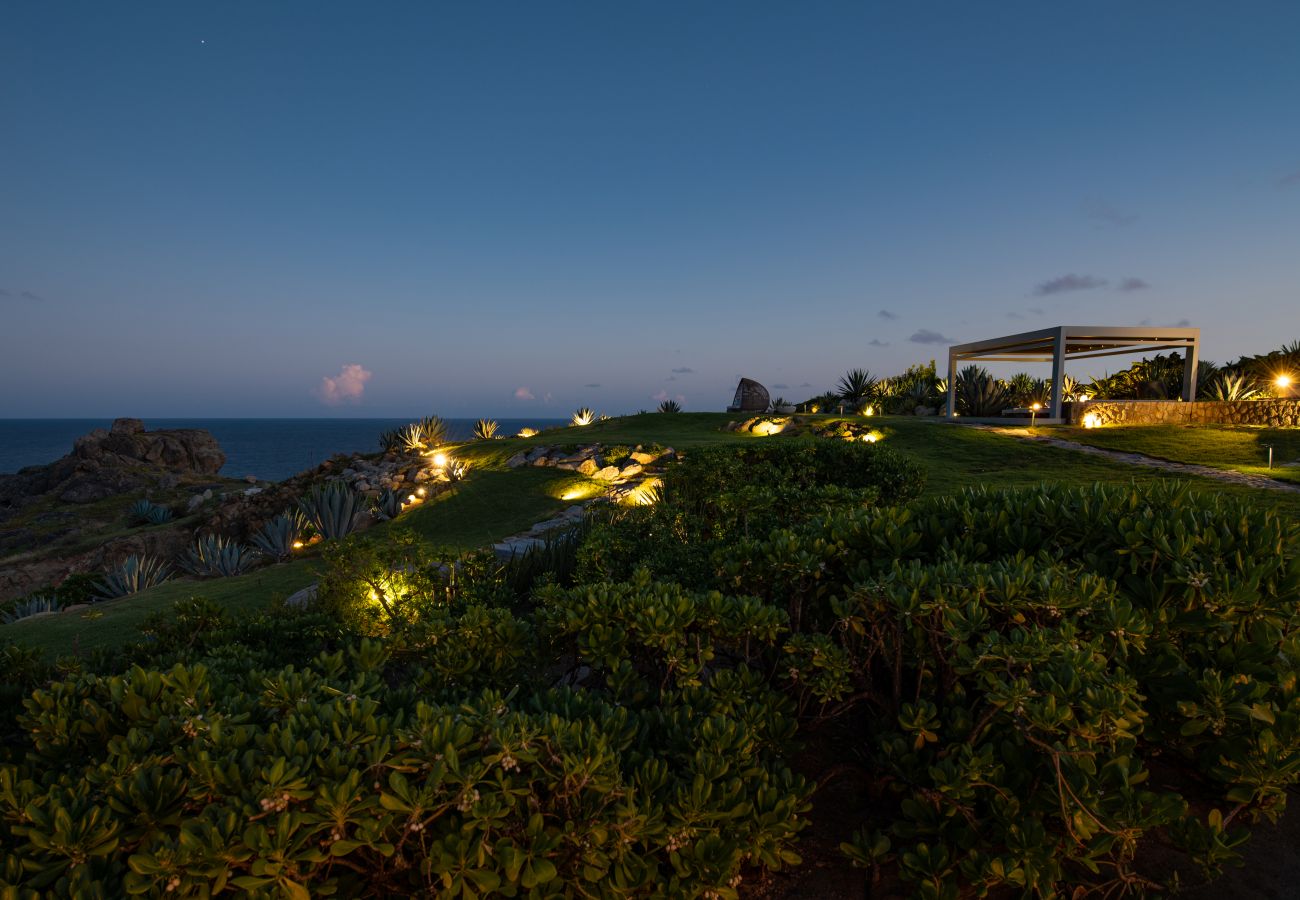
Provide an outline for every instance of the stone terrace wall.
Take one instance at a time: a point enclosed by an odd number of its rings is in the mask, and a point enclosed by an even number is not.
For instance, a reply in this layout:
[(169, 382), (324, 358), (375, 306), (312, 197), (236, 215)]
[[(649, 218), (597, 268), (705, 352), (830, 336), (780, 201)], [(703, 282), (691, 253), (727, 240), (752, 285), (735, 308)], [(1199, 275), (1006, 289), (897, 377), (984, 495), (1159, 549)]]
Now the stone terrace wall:
[(1300, 426), (1300, 399), (1266, 399), (1237, 401), (1098, 401), (1063, 403), (1063, 415), (1069, 424), (1080, 425), (1086, 413), (1094, 413), (1099, 417), (1101, 425), (1206, 424), (1231, 424), (1279, 427)]

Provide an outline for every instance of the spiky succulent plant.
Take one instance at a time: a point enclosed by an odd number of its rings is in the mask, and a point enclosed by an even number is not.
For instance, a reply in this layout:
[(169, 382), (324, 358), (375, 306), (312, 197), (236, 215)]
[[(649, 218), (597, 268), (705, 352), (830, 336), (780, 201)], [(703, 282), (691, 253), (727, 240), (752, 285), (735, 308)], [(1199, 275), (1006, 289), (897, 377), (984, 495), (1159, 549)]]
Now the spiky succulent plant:
[(227, 577), (243, 574), (257, 561), (257, 553), (245, 545), (230, 541), (221, 536), (209, 535), (197, 539), (194, 545), (177, 559), (177, 566), (196, 577)]
[(838, 396), (851, 404), (858, 405), (864, 402), (872, 396), (879, 381), (865, 369), (856, 368), (848, 371), (841, 378), (837, 387)]
[(383, 431), (379, 437), (379, 443), (382, 450), (386, 453), (390, 453), (397, 452), (403, 448), (403, 439), (402, 430), (394, 428)]
[(146, 554), (129, 556), (121, 565), (106, 572), (104, 577), (94, 586), (95, 599), (113, 599), (130, 595), (165, 582), (170, 578), (171, 572), (168, 566), (161, 560)]
[(497, 437), (499, 426), (498, 422), (494, 420), (480, 418), (476, 422), (473, 431), (473, 435), (476, 440), (491, 440)]
[(403, 497), (390, 488), (385, 488), (375, 502), (374, 510), (378, 518), (382, 520), (393, 520), (401, 513), (403, 504)]
[(267, 558), (279, 561), (291, 558), (295, 543), (300, 542), (306, 523), (305, 518), (300, 510), (292, 509), (267, 521), (251, 538), (253, 545)]
[(139, 499), (128, 509), (128, 521), (134, 525), (156, 525), (163, 524), (171, 520), (173, 515), (170, 508), (152, 502), (146, 499)]
[(591, 408), (583, 407), (575, 411), (571, 419), (571, 425), (577, 427), (583, 427), (591, 424), (596, 420), (597, 415)]
[(963, 416), (990, 417), (999, 416), (1005, 408), (1012, 404), (1013, 400), (1010, 389), (1006, 384), (995, 379), (984, 368), (971, 364), (957, 374), (955, 389), (958, 410)]
[(62, 601), (54, 596), (39, 595), (15, 602), (11, 608), (0, 615), (0, 623), (6, 624), (37, 615), (59, 611), (63, 605)]
[(1258, 383), (1248, 375), (1243, 374), (1223, 373), (1214, 378), (1209, 385), (1207, 393), (1210, 400), (1221, 401), (1239, 401), (1251, 399), (1259, 396), (1261, 392)]
[(325, 539), (341, 538), (351, 533), (366, 513), (363, 497), (340, 482), (333, 482), (313, 489), (299, 501), (300, 509), (307, 521)]
[(667, 399), (659, 403), (658, 412), (663, 413), (680, 413), (682, 409), (681, 405), (676, 401), (671, 399)]

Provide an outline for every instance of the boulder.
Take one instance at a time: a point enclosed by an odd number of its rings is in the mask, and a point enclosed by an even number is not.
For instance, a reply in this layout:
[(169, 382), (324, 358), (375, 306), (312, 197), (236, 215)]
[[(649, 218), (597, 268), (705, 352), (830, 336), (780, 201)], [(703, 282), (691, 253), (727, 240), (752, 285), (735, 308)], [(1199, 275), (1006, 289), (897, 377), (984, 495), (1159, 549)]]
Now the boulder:
[(599, 471), (600, 467), (593, 458), (587, 458), (575, 468), (578, 473), (588, 477), (593, 477)]
[(524, 451), (520, 451), (509, 458), (506, 463), (507, 467), (512, 468), (522, 467), (528, 463), (527, 455)]
[(644, 466), (653, 463), (657, 457), (652, 454), (640, 451), (635, 451), (631, 453), (631, 458), (637, 463)]
[(620, 474), (619, 468), (614, 466), (607, 466), (595, 472), (594, 477), (600, 480), (612, 482), (618, 478)]

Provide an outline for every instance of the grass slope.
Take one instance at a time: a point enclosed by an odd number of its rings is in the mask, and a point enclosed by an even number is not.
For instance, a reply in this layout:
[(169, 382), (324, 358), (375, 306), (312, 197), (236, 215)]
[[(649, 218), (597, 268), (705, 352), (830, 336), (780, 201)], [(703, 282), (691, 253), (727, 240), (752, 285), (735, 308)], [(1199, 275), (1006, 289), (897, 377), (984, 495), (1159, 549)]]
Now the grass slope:
[[(588, 443), (671, 446), (678, 449), (750, 440), (783, 440), (787, 437), (758, 438), (721, 431), (737, 415), (700, 413), (696, 414), (648, 414), (614, 419), (582, 428), (554, 429), (534, 438), (476, 442), (452, 448), (448, 452), (471, 463), (471, 475), (456, 490), (406, 512), (395, 522), (377, 526), (368, 533), (379, 536), (394, 525), (410, 528), (433, 546), (459, 550), (475, 549), (521, 531), (600, 490), (600, 486), (575, 474), (548, 468), (506, 468), (506, 459), (529, 446)], [(1294, 515), (1300, 515), (1300, 497), (1142, 468), (986, 431), (907, 417), (876, 419), (887, 446), (911, 455), (926, 469), (928, 494), (944, 494), (979, 485), (997, 488), (1025, 487), (1045, 482), (1076, 484), (1187, 481), (1196, 489), (1270, 503)], [(0, 628), (0, 638), (45, 649), (52, 655), (118, 643), (131, 638), (144, 618), (189, 596), (204, 596), (237, 609), (252, 608), (305, 586), (315, 579), (313, 562), (306, 560), (260, 570), (243, 577), (202, 582), (173, 582), (131, 597), (78, 611), (35, 619)], [(1250, 452), (1244, 439), (1258, 437), (1259, 429), (1167, 427), (1154, 428), (1096, 429), (1079, 433), (1115, 442), (1116, 448), (1154, 454), (1155, 436), (1168, 445), (1165, 457), (1204, 463), (1202, 447), (1235, 447), (1242, 457)], [(1275, 433), (1279, 446), (1292, 446), (1300, 453), (1299, 431)], [(1075, 438), (1074, 429), (1052, 429), (1052, 433)], [(1131, 432), (1155, 432), (1147, 438)]]
[[(1053, 435), (1101, 448), (1138, 453), (1175, 462), (1195, 464), (1264, 476), (1300, 484), (1300, 466), (1287, 467), (1283, 464), (1300, 461), (1300, 429), (1282, 429), (1248, 426), (1153, 425), (1088, 429), (1078, 428), (1055, 428)], [(1271, 444), (1274, 450), (1274, 470), (1267, 469), (1268, 448)]]

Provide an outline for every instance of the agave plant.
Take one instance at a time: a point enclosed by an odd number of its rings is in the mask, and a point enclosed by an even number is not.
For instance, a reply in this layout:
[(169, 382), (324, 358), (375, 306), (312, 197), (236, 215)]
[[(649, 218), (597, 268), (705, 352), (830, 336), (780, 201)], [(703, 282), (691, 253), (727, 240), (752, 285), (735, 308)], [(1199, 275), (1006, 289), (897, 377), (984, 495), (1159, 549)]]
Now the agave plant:
[(447, 426), (444, 420), (437, 416), (427, 416), (420, 419), (418, 423), (422, 433), (427, 447), (431, 449), (447, 442), (448, 432)]
[(389, 429), (381, 433), (379, 437), (379, 443), (382, 450), (386, 453), (396, 452), (403, 449), (403, 440), (402, 429)]
[(463, 460), (449, 459), (443, 471), (451, 482), (457, 482), (463, 480), (469, 469), (469, 464)]
[(840, 380), (838, 386), (838, 397), (852, 404), (859, 405), (871, 397), (877, 386), (878, 380), (865, 369), (855, 368), (847, 372)]
[(520, 429), (515, 436), (519, 438), (529, 438), (534, 437), (540, 433), (537, 429), (530, 427), (525, 427)]
[(62, 609), (63, 603), (55, 596), (40, 595), (18, 601), (8, 610), (0, 615), (0, 623), (7, 624), (33, 616), (48, 613), (56, 612)]
[(595, 421), (597, 417), (595, 412), (589, 408), (585, 407), (577, 409), (571, 418), (571, 426), (581, 427), (589, 425)]
[(683, 410), (681, 406), (676, 400), (666, 399), (659, 404), (657, 411), (660, 413), (679, 413)]
[(1034, 402), (1030, 399), (1034, 390), (1035, 380), (1032, 376), (1024, 372), (1020, 372), (1013, 375), (1007, 382), (1014, 403), (1019, 406), (1027, 406)]
[(142, 525), (156, 525), (163, 524), (171, 520), (173, 515), (171, 509), (165, 506), (155, 504), (146, 499), (139, 499), (131, 506), (128, 512), (128, 519), (131, 524)]
[(108, 571), (102, 579), (94, 585), (95, 599), (112, 599), (127, 596), (155, 586), (169, 580), (171, 574), (170, 569), (162, 560), (146, 555), (131, 555), (119, 566)]
[(300, 509), (306, 520), (325, 539), (341, 538), (351, 533), (365, 514), (362, 496), (338, 481), (315, 488), (299, 501)]
[(398, 449), (407, 452), (417, 452), (426, 449), (426, 445), (423, 431), (418, 423), (413, 423), (398, 430)]
[(1005, 384), (996, 380), (984, 368), (971, 364), (959, 372), (956, 381), (956, 397), (958, 410), (962, 415), (980, 417), (998, 416), (1009, 405), (1013, 402), (1010, 390)]
[(1259, 396), (1261, 392), (1257, 382), (1249, 376), (1244, 374), (1224, 373), (1213, 379), (1207, 392), (1210, 399), (1218, 401), (1239, 401), (1251, 399)]
[(279, 561), (291, 558), (295, 543), (300, 541), (306, 522), (302, 512), (298, 510), (290, 510), (269, 520), (251, 538), (253, 545), (267, 558)]
[(480, 418), (476, 421), (473, 431), (473, 437), (477, 440), (491, 440), (496, 438), (499, 430), (499, 424), (494, 420)]
[(393, 520), (402, 512), (403, 497), (390, 488), (385, 488), (375, 502), (374, 510), (378, 518), (382, 520)]
[(177, 561), (178, 566), (185, 571), (197, 577), (228, 577), (242, 574), (254, 564), (257, 558), (257, 552), (248, 547), (215, 535), (200, 537)]
[(908, 403), (914, 407), (919, 406), (928, 406), (934, 403), (935, 397), (935, 392), (933, 384), (923, 381), (917, 381), (910, 387), (906, 396)]

